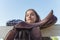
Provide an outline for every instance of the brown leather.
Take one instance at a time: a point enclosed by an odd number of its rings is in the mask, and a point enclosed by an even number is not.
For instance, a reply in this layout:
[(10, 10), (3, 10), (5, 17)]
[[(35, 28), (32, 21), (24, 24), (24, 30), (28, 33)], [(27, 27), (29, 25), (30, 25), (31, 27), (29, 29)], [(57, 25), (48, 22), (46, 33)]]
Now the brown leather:
[(41, 21), (41, 29), (52, 26), (53, 25), (57, 22), (57, 18), (54, 14), (53, 16), (53, 10), (51, 10), (51, 11), (46, 18)]
[(5, 40), (14, 40), (14, 38), (17, 32), (18, 32), (14, 27), (13, 29), (9, 31), (4, 39)]
[(18, 28), (23, 29), (31, 29), (31, 28), (40, 26), (41, 29), (48, 27), (54, 24), (55, 22), (56, 24), (57, 18), (57, 17), (53, 15), (53, 10), (51, 10), (51, 11), (44, 19), (37, 23), (29, 24), (25, 22), (17, 23), (19, 24), (15, 25), (15, 29), (16, 28), (20, 29)]
[[(49, 15), (44, 18), (44, 19), (37, 23), (29, 24), (25, 22), (18, 23), (18, 24), (14, 26), (15, 30), (12, 29), (12, 31), (9, 31), (5, 39), (6, 40), (13, 40), (16, 33), (17, 32), (23, 29), (23, 30), (27, 29), (27, 30), (31, 29), (35, 27), (39, 27), (38, 26), (42, 29), (50, 26), (56, 23), (57, 19), (57, 17), (53, 15), (53, 10), (50, 10), (52, 11), (48, 14)], [(17, 30), (17, 31), (16, 32), (16, 30)]]

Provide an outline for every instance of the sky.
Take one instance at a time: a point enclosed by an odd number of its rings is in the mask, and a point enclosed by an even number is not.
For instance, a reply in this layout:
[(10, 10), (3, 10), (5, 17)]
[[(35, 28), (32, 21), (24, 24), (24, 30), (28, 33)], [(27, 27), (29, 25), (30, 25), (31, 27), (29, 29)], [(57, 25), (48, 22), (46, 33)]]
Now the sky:
[(26, 10), (31, 9), (35, 9), (39, 15), (41, 19), (41, 20), (45, 18), (49, 13), (52, 9), (54, 12), (53, 14), (59, 19), (57, 20), (56, 24), (60, 24), (60, 13), (59, 15), (60, 11), (60, 0), (0, 0), (0, 26), (6, 26), (7, 21), (15, 19), (19, 19), (24, 21), (25, 14)]

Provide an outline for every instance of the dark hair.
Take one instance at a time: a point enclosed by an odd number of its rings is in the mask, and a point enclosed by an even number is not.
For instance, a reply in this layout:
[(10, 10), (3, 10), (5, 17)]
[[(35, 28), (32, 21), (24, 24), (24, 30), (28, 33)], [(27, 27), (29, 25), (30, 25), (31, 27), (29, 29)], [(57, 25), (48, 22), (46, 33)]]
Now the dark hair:
[(40, 20), (40, 18), (36, 11), (33, 9), (28, 9), (25, 13), (25, 22), (26, 20), (26, 13), (30, 10), (31, 10), (35, 13), (37, 18), (35, 22), (39, 22)]

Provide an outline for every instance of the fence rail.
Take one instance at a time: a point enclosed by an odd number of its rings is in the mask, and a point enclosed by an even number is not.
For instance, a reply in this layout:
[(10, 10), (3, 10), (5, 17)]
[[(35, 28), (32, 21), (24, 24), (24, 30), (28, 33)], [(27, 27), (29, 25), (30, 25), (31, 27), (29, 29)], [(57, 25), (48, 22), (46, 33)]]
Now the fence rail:
[[(52, 26), (41, 30), (42, 34), (43, 37), (47, 37), (56, 36), (60, 36), (60, 24), (56, 24)], [(8, 32), (10, 30), (14, 27), (12, 26), (0, 26), (0, 38), (4, 38)]]

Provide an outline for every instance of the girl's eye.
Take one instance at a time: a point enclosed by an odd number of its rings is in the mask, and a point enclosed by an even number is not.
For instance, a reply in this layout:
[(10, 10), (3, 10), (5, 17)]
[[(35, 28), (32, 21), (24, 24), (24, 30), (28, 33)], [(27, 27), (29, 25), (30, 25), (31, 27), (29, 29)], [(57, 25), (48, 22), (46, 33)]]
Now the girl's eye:
[(31, 16), (34, 16), (34, 14), (31, 14)]
[(34, 16), (34, 14), (32, 12), (31, 14), (27, 14), (26, 17), (30, 16)]
[[(30, 14), (30, 16), (34, 16), (34, 14)], [(27, 18), (29, 15), (26, 15)]]
[(27, 18), (29, 15), (26, 15)]

